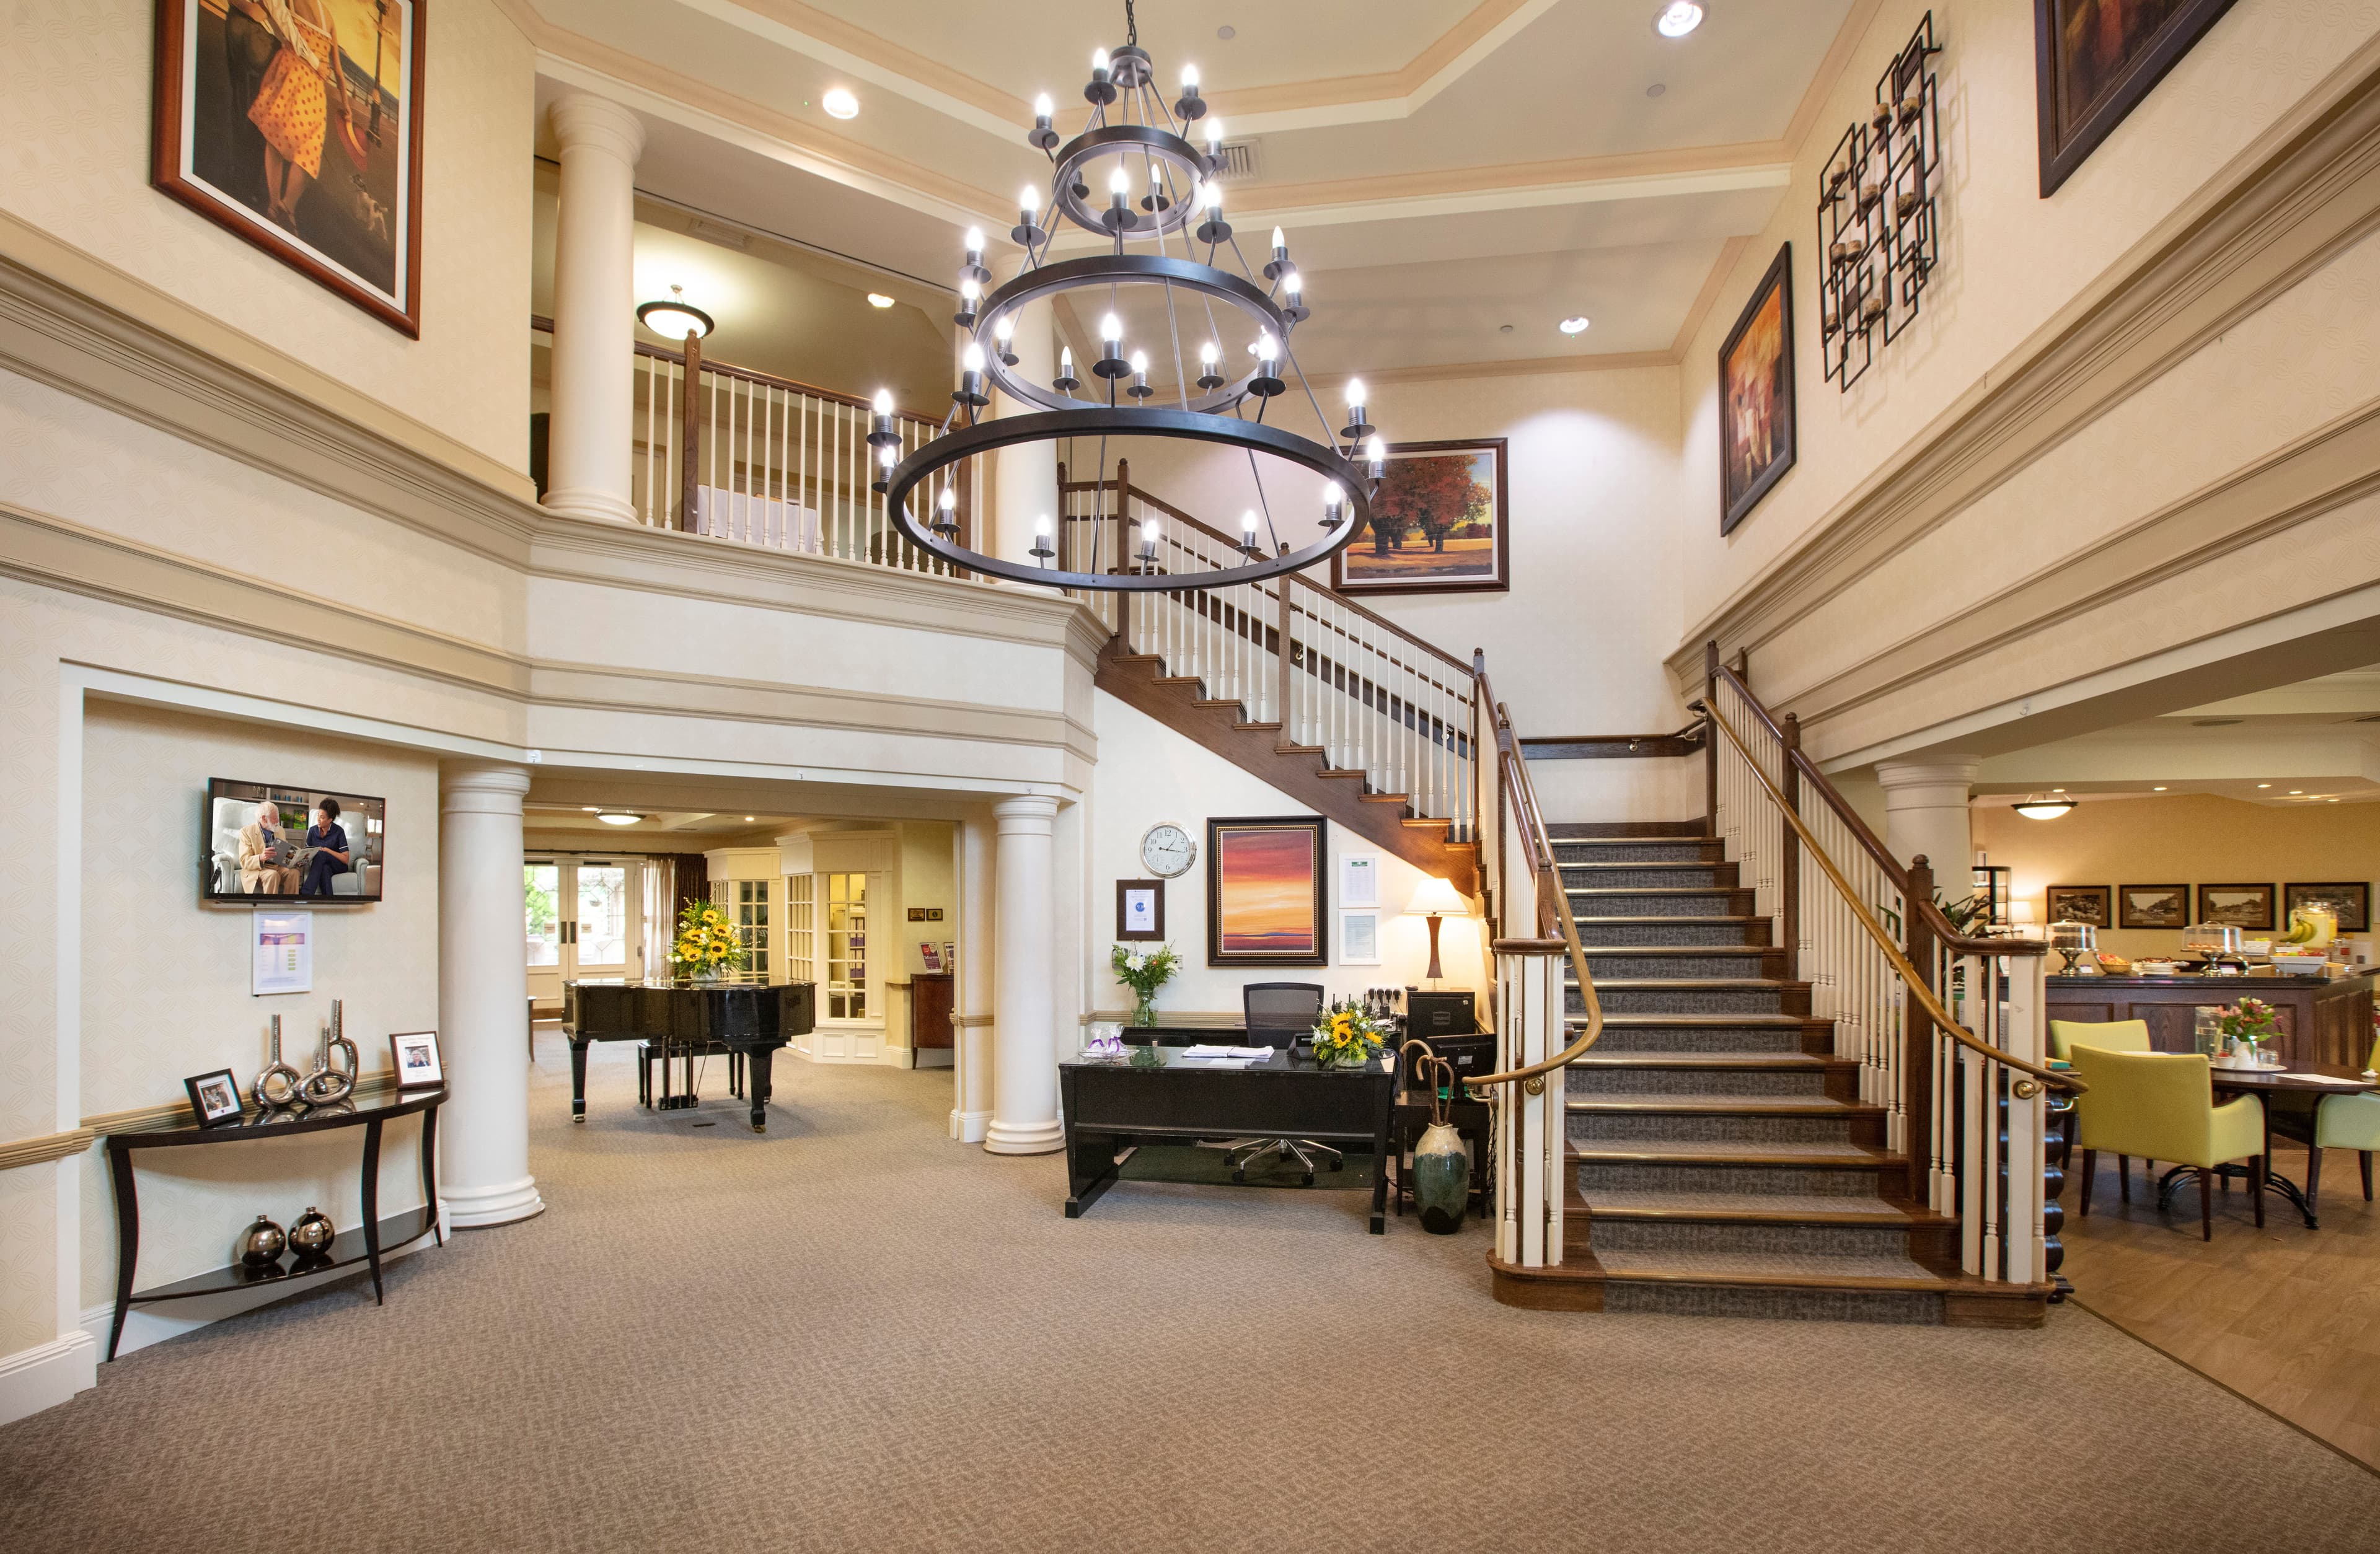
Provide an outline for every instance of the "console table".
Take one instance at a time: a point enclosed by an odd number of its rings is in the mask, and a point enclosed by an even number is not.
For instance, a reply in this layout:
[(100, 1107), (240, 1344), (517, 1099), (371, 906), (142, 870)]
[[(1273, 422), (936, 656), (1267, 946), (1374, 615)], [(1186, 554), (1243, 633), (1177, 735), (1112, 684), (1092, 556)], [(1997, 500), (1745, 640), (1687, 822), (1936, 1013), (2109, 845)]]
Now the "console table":
[[(431, 1234), (443, 1244), (438, 1223), (434, 1141), (437, 1109), (447, 1097), (443, 1087), (377, 1093), (320, 1107), (243, 1112), (238, 1119), (202, 1128), (187, 1114), (104, 1135), (118, 1215), (118, 1269), (114, 1317), (105, 1358), (114, 1360), (130, 1306), (308, 1280), (363, 1262), (369, 1264), (377, 1304), (383, 1300), (382, 1257)], [(339, 1232), (324, 1257), (290, 1266), (276, 1263), (261, 1271), (239, 1263), (138, 1293), (133, 1289), (140, 1241), (140, 1213), (132, 1154), (142, 1149), (248, 1143), (361, 1125), (362, 1129), (359, 1228)], [(423, 1117), (419, 1156), (425, 1207), (383, 1220), (378, 1216), (379, 1160), (383, 1125), (388, 1120), (418, 1113)]]

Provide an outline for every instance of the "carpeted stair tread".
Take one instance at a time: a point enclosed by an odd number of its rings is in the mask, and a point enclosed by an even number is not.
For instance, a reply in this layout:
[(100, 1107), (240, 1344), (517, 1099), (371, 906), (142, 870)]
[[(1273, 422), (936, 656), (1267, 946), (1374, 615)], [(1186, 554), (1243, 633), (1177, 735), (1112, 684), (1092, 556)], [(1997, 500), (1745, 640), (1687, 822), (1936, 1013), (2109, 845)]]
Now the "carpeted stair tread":
[(1582, 1196), (1573, 1189), (1569, 1198), (1573, 1206), (1596, 1217), (1695, 1220), (1900, 1226), (1956, 1224), (1954, 1220), (1917, 1208), (1876, 1197), (1786, 1193), (1670, 1192), (1631, 1189), (1598, 1188)]
[(1958, 1281), (1936, 1273), (1906, 1256), (1874, 1255), (1853, 1256), (1664, 1249), (1655, 1253), (1597, 1248), (1589, 1255), (1607, 1278), (1624, 1280), (1675, 1280), (1683, 1281), (1755, 1284), (1759, 1286), (1934, 1291), (1950, 1287)]
[(1840, 1141), (1763, 1141), (1756, 1143), (1726, 1140), (1658, 1138), (1596, 1142), (1585, 1146), (1572, 1140), (1565, 1145), (1565, 1159), (1572, 1163), (1658, 1163), (1800, 1167), (1819, 1166), (1847, 1169), (1880, 1169), (1905, 1165), (1905, 1158), (1885, 1150)]
[(1565, 1097), (1566, 1109), (1572, 1113), (1594, 1114), (1670, 1113), (1702, 1115), (1849, 1117), (1882, 1115), (1884, 1109), (1874, 1104), (1839, 1100), (1820, 1096), (1796, 1097), (1730, 1096), (1695, 1092), (1633, 1094), (1624, 1097), (1592, 1095)]
[[(1821, 1026), (1832, 1023), (1823, 1017), (1768, 1013), (1716, 1014), (1697, 1013), (1629, 1012), (1606, 1014), (1605, 1027), (1658, 1028), (1706, 1027), (1711, 1026), (1775, 1028)], [(1571, 1016), (1572, 1023), (1584, 1024), (1584, 1016)], [(1655, 982), (1651, 986), (1675, 986), (1671, 983)], [(1598, 989), (1611, 985), (1598, 980)]]
[(1803, 981), (1753, 977), (1628, 977), (1624, 978), (1597, 978), (1597, 989), (1608, 991), (1632, 991), (1647, 990), (1669, 991), (1796, 991), (1808, 989), (1810, 984)]
[(1606, 1054), (1591, 1048), (1588, 1053), (1571, 1062), (1572, 1072), (1600, 1069), (1723, 1071), (1733, 1070), (1821, 1072), (1833, 1068), (1852, 1069), (1859, 1066), (1857, 1060), (1827, 1057), (1819, 1054), (1748, 1050), (1741, 1052), (1618, 1052)]

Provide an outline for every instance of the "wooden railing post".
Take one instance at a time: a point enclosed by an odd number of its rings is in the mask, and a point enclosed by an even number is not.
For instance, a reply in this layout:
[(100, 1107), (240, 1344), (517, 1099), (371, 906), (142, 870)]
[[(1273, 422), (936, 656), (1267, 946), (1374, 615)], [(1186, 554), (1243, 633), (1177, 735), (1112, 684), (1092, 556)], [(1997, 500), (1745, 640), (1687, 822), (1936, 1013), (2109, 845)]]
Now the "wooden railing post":
[[(1706, 715), (1715, 721), (1719, 717), (1718, 686), (1719, 658), (1717, 639), (1706, 640), (1705, 662), (1705, 704)], [(1715, 835), (1718, 822), (1718, 739), (1715, 735), (1708, 740), (1706, 754), (1706, 817)]]
[[(1779, 907), (1779, 934), (1784, 951), (1785, 980), (1799, 980), (1801, 916), (1800, 843), (1791, 827), (1780, 821)], [(1801, 748), (1801, 734), (1797, 715), (1789, 712), (1783, 719), (1782, 788), (1788, 807), (1798, 815), (1801, 799), (1800, 775), (1795, 761)]]
[[(1912, 1202), (1933, 1207), (1930, 1177), (1936, 1042), (1933, 1022), (1913, 989), (1905, 989), (1903, 1074), (1905, 1126), (1904, 1152), (1908, 1167), (1908, 1194)], [(1921, 854), (1911, 861), (1901, 913), (1906, 957), (1921, 977), (1932, 979), (1937, 975), (1935, 941), (1921, 904), (1933, 900), (1933, 872), (1926, 857)], [(1949, 989), (1936, 988), (1936, 997), (1948, 1006)]]
[(684, 409), (682, 419), (682, 478), (680, 529), (693, 532), (698, 528), (698, 490), (700, 482), (698, 465), (701, 454), (701, 439), (699, 407), (699, 384), (701, 367), (699, 335), (689, 334), (684, 340)]

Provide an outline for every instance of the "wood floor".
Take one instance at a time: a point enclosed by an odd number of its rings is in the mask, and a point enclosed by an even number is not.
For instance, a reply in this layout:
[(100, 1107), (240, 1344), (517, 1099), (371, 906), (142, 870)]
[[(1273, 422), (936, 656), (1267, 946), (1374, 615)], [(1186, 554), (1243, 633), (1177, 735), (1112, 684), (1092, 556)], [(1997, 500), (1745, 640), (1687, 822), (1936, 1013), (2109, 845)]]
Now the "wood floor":
[[(2132, 1203), (2119, 1203), (2113, 1160), (2101, 1156), (2090, 1219), (2077, 1217), (2079, 1181), (2067, 1189), (2065, 1274), (2075, 1283), (2075, 1302), (2380, 1471), (2380, 1206), (2363, 1201), (2354, 1152), (2330, 1149), (2325, 1156), (2318, 1230), (2309, 1232), (2293, 1208), (2277, 1194), (2266, 1197), (2266, 1227), (2257, 1230), (2244, 1185), (2216, 1195), (2214, 1240), (2201, 1241), (2195, 1187), (2177, 1191), (2171, 1214), (2161, 1214), (2138, 1161), (2132, 1162)], [(2303, 1185), (2305, 1152), (2283, 1143), (2276, 1150), (2274, 1169)]]

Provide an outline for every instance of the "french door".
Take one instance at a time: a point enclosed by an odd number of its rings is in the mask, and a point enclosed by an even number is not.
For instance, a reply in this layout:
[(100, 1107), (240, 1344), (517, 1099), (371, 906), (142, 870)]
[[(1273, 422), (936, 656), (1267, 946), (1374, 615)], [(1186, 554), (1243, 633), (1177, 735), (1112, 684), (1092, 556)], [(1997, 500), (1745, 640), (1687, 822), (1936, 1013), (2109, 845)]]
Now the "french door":
[(559, 1003), (565, 981), (618, 978), (632, 980), (643, 977), (641, 859), (562, 856), (533, 857), (525, 861), (526, 951), (529, 994), (542, 1003)]

